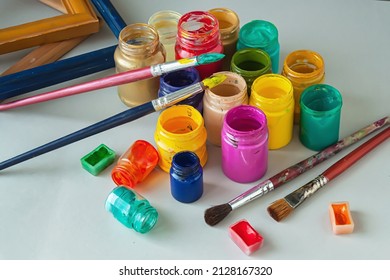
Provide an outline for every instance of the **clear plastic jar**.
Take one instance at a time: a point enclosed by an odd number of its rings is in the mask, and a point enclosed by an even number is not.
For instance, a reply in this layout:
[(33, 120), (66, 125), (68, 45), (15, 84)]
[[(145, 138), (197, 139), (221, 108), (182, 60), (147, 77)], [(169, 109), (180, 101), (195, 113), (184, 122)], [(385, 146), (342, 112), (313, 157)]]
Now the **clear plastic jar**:
[(228, 110), (236, 106), (248, 103), (247, 85), (243, 77), (233, 72), (224, 71), (215, 73), (226, 75), (226, 79), (219, 85), (213, 88), (206, 88), (203, 100), (203, 114), (205, 125), (207, 132), (207, 138), (209, 142), (217, 146), (221, 146), (221, 131), (224, 118)]
[(215, 8), (208, 11), (216, 17), (219, 23), (219, 28), (225, 56), (223, 62), (222, 70), (226, 71), (230, 71), (230, 65), (233, 54), (236, 52), (236, 47), (238, 39), (238, 36), (240, 28), (240, 21), (238, 15), (234, 11), (227, 8)]
[(159, 164), (161, 169), (168, 173), (171, 167), (172, 158), (177, 152), (184, 151), (192, 151), (198, 156), (202, 167), (206, 164), (208, 156), (206, 147), (207, 133), (204, 124), (203, 118), (199, 111), (189, 105), (174, 105), (161, 112), (157, 121), (154, 137), (160, 157)]
[(252, 85), (252, 93), (250, 97), (249, 104), (259, 108), (266, 114), (269, 134), (269, 149), (278, 149), (286, 145), (291, 141), (293, 133), (293, 119), (294, 107), (293, 88), (291, 82), (284, 76), (277, 74), (267, 74), (257, 78)]
[(266, 172), (268, 164), (268, 137), (267, 120), (265, 115), (259, 108), (248, 105), (239, 105), (229, 110), (226, 115), (224, 121), (221, 134), (222, 170), (227, 177), (236, 182), (243, 183), (247, 183), (255, 181), (261, 178)]
[(147, 233), (154, 227), (157, 222), (158, 218), (158, 213), (156, 209), (150, 205), (149, 201), (134, 191), (129, 189), (124, 186), (119, 186), (114, 189), (110, 193), (106, 200), (105, 207), (108, 212), (112, 213), (115, 218), (121, 223), (125, 226), (136, 231), (140, 233)]
[[(159, 36), (157, 32), (152, 26), (141, 23), (136, 23), (127, 26), (119, 33), (119, 42), (114, 54), (115, 65), (117, 73), (144, 67), (165, 62), (166, 54), (164, 47), (159, 40)], [(118, 93), (120, 98), (123, 103), (130, 107), (133, 107), (150, 101), (157, 98), (157, 94), (159, 87), (159, 77), (154, 77), (152, 78), (146, 79), (118, 86)]]
[[(219, 31), (219, 24), (217, 19), (210, 13), (203, 11), (193, 11), (183, 15), (180, 19), (178, 25), (178, 31), (175, 48), (176, 59), (179, 59), (197, 56), (203, 54), (212, 52), (217, 53), (223, 53), (223, 47)], [(201, 65), (196, 67), (199, 72), (201, 79), (207, 78), (214, 73), (222, 70), (222, 60), (205, 65)]]
[(320, 54), (316, 52), (309, 50), (297, 50), (287, 55), (284, 62), (283, 69), (281, 74), (289, 79), (292, 83), (294, 90), (295, 107), (294, 112), (294, 123), (299, 124), (300, 112), (300, 98), (303, 90), (312, 85), (317, 84), (323, 83), (325, 79), (325, 70), (324, 61)]
[(153, 26), (157, 31), (159, 35), (161, 43), (164, 45), (166, 52), (166, 60), (167, 62), (175, 60), (175, 45), (177, 32), (178, 28), (177, 29), (179, 19), (182, 15), (177, 12), (169, 10), (162, 10), (153, 14), (148, 20), (148, 24)]

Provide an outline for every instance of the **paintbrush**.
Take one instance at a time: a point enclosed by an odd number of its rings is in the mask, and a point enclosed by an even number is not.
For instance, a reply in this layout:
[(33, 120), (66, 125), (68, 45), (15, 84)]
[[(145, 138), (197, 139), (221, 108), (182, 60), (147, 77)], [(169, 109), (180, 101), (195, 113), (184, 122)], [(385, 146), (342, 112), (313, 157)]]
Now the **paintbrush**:
[(308, 198), (310, 197), (322, 187), (342, 173), (377, 146), (386, 140), (390, 137), (390, 129), (389, 127), (360, 146), (332, 165), (321, 174), (311, 181), (291, 193), (283, 198), (275, 201), (266, 209), (272, 218), (279, 222), (288, 216), (300, 205)]
[(63, 88), (40, 94), (30, 97), (6, 103), (0, 104), (0, 111), (2, 111), (28, 105), (51, 100), (95, 90), (133, 82), (140, 80), (159, 76), (163, 74), (186, 68), (213, 63), (222, 59), (225, 55), (218, 53), (207, 53), (190, 58), (186, 58), (175, 61), (163, 63), (127, 71), (119, 73), (102, 78), (76, 85)]
[(175, 104), (193, 95), (201, 92), (208, 88), (213, 88), (225, 80), (226, 76), (221, 74), (217, 74), (199, 82), (169, 94), (132, 108), (89, 126), (53, 141), (0, 163), (0, 170), (1, 170), (32, 158), (54, 150), (96, 134), (132, 121), (149, 114), (166, 108)]
[(382, 128), (390, 123), (390, 117), (384, 117), (345, 138), (302, 161), (283, 170), (275, 175), (264, 181), (263, 181), (250, 189), (224, 204), (218, 205), (210, 208), (205, 211), (204, 216), (205, 221), (208, 225), (213, 226), (217, 224), (225, 218), (232, 211), (256, 199), (277, 188), (295, 178), (322, 162), (338, 153), (344, 149), (372, 133)]

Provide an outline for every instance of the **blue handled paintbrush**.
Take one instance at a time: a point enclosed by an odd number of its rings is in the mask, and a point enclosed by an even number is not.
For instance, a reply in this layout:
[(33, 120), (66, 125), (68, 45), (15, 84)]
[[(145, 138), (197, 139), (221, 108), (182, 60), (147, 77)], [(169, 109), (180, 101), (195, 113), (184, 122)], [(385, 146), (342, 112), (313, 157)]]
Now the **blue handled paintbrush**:
[(211, 88), (216, 86), (225, 80), (227, 76), (221, 75), (216, 75), (205, 79), (202, 81), (162, 97), (158, 98), (146, 103), (132, 108), (92, 125), (48, 143), (7, 160), (0, 163), (0, 170), (2, 170), (9, 167), (54, 150), (91, 136), (115, 127), (132, 121), (156, 111), (162, 110), (179, 102), (195, 94), (202, 92), (207, 88)]

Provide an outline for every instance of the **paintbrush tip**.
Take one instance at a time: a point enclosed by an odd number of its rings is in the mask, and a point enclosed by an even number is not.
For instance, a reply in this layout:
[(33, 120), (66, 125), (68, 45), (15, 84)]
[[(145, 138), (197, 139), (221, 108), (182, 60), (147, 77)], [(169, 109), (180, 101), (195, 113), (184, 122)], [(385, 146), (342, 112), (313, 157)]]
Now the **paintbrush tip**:
[(289, 215), (290, 215), (294, 208), (290, 206), (288, 202), (283, 198), (278, 200), (277, 200), (270, 205), (267, 209), (268, 212), (272, 218), (278, 222), (279, 222), (285, 218)]
[(225, 204), (223, 204), (212, 207), (206, 210), (204, 216), (205, 221), (208, 225), (213, 226), (217, 224), (221, 221), (232, 211), (232, 207), (227, 203)]
[(213, 63), (218, 61), (224, 58), (225, 56), (224, 54), (218, 53), (205, 53), (207, 54), (202, 54), (198, 56), (197, 57), (197, 61), (198, 65), (201, 65)]
[(202, 81), (203, 86), (204, 86), (210, 89), (220, 84), (224, 81), (226, 80), (227, 76), (223, 74), (213, 74), (213, 75), (203, 80)]

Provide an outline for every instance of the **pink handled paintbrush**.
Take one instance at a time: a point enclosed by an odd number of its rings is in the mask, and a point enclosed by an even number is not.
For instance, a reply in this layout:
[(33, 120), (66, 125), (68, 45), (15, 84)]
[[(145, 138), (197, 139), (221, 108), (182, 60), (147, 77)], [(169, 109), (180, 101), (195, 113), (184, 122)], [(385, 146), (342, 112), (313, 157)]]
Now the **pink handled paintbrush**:
[(390, 128), (386, 129), (369, 140), (332, 165), (320, 175), (306, 184), (284, 197), (272, 203), (267, 209), (268, 212), (273, 219), (279, 222), (288, 216), (300, 205), (308, 198), (329, 182), (337, 177), (373, 149), (390, 137)]
[(385, 117), (365, 127), (321, 151), (298, 163), (285, 169), (268, 179), (262, 182), (243, 193), (226, 203), (212, 207), (206, 210), (204, 214), (204, 218), (206, 223), (212, 226), (217, 224), (221, 221), (232, 211), (254, 200), (279, 187), (302, 174), (322, 162), (331, 157), (360, 140), (374, 132), (382, 128), (390, 123), (390, 117)]
[(186, 68), (212, 63), (221, 60), (225, 55), (218, 53), (207, 53), (195, 57), (182, 59), (176, 61), (164, 63), (119, 73), (95, 80), (72, 86), (55, 90), (30, 97), (6, 103), (0, 104), (0, 111), (6, 110), (19, 107), (56, 99), (72, 95), (79, 94), (95, 90), (119, 85), (153, 77), (159, 76), (163, 74)]

